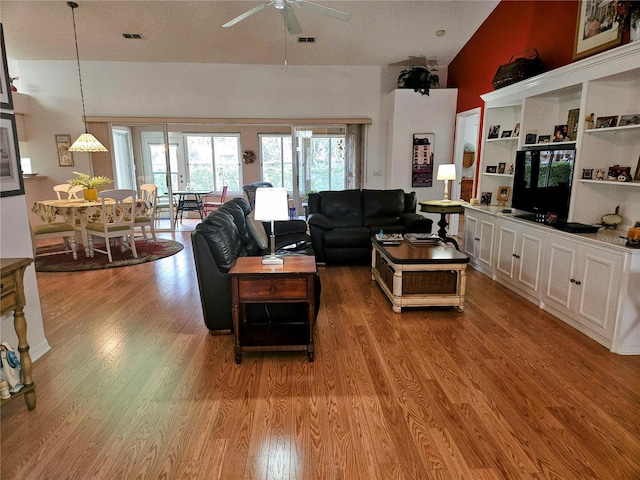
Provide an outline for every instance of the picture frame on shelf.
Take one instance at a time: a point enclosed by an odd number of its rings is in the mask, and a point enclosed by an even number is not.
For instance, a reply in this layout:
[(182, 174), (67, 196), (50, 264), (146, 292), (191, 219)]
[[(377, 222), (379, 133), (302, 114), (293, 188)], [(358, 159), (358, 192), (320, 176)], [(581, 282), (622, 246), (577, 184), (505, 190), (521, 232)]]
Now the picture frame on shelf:
[(519, 137), (520, 131), (520, 122), (516, 123), (512, 132), (512, 137)]
[(507, 186), (500, 186), (498, 189), (496, 200), (498, 201), (498, 205), (503, 205), (508, 201), (510, 193), (511, 187)]
[(601, 128), (609, 128), (616, 127), (617, 125), (618, 120), (618, 116), (605, 116), (601, 117), (597, 117), (596, 121), (596, 125), (595, 127), (596, 129)]
[(582, 179), (592, 179), (593, 177), (593, 169), (582, 169)]
[(630, 172), (632, 167), (626, 166), (614, 165), (609, 167), (607, 175), (607, 180), (624, 182), (628, 182), (633, 181)]
[(619, 126), (621, 126), (640, 125), (640, 113), (635, 114), (627, 115), (620, 115)]
[(502, 131), (500, 138), (511, 138), (512, 136), (512, 130), (506, 130)]
[(568, 129), (568, 124), (564, 124), (562, 125), (556, 125), (554, 128), (553, 142), (560, 142), (567, 141), (569, 140)]
[(20, 158), (15, 115), (4, 112), (0, 114), (0, 148), (1, 152), (0, 161), (0, 197), (23, 195), (25, 193), (23, 176), (21, 171)]
[(509, 175), (514, 175), (515, 170), (515, 166), (513, 162), (509, 162), (508, 164), (507, 162), (505, 169), (505, 173)]
[[(622, 38), (622, 31), (615, 20), (616, 10), (613, 1), (603, 8), (601, 0), (584, 0), (579, 2), (576, 23), (576, 32), (574, 46), (573, 60), (580, 59), (609, 49), (621, 44)], [(592, 14), (593, 11), (599, 12), (597, 17)]]
[(497, 167), (495, 166), (487, 166), (486, 169), (486, 173), (497, 173)]
[(2, 25), (0, 22), (0, 61), (3, 65), (0, 65), (0, 108), (9, 110), (13, 110), (13, 103), (10, 85), (10, 77), (9, 77), (4, 38), (3, 33)]
[(69, 166), (73, 167), (74, 165), (73, 153), (69, 151), (71, 144), (71, 139), (70, 134), (56, 134), (55, 137), (58, 154), (59, 166)]
[(489, 139), (495, 139), (499, 138), (500, 126), (501, 125), (492, 125), (489, 127), (488, 138)]
[(576, 141), (577, 139), (578, 125), (580, 113), (580, 108), (576, 109), (570, 109), (568, 113), (567, 124), (568, 141)]
[(640, 157), (639, 157), (637, 165), (633, 179), (635, 181), (640, 181)]
[(536, 130), (527, 130), (525, 134), (525, 144), (535, 144), (537, 141), (537, 135), (538, 131)]
[(481, 193), (480, 204), (489, 206), (491, 203), (492, 196), (492, 192), (483, 192)]
[(498, 164), (497, 173), (500, 174), (505, 174), (506, 162), (501, 162)]
[(551, 140), (551, 135), (542, 135), (538, 136), (538, 143), (549, 143)]

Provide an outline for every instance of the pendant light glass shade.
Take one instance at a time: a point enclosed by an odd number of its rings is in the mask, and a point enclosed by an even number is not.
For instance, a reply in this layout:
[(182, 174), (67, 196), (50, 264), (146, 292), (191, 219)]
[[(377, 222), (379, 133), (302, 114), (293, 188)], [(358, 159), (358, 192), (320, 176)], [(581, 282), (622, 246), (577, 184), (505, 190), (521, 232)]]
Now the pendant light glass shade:
[(77, 3), (70, 1), (66, 4), (71, 8), (72, 12), (74, 34), (76, 54), (82, 104), (83, 116), (83, 121), (85, 125), (85, 133), (81, 135), (72, 145), (69, 149), (69, 151), (76, 152), (106, 152), (108, 151), (93, 135), (88, 133), (88, 129), (86, 119), (82, 80), (80, 66), (75, 17), (74, 9), (78, 7)]
[(108, 151), (92, 134), (88, 133), (84, 133), (74, 142), (68, 150), (72, 152), (106, 152)]

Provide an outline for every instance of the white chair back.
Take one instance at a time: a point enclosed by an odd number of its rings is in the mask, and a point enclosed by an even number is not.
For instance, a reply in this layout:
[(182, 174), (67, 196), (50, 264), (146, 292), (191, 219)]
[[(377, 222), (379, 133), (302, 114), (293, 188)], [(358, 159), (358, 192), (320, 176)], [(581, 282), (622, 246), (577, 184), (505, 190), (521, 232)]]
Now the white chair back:
[(77, 185), (79, 186), (74, 186), (69, 188), (68, 193), (68, 198), (71, 199), (79, 199), (78, 194), (84, 190), (84, 187), (81, 185)]
[(149, 227), (153, 241), (157, 241), (155, 230), (157, 203), (158, 202), (157, 195), (157, 186), (154, 184), (140, 184), (141, 195), (141, 199), (145, 201), (146, 205), (146, 212), (142, 215), (137, 215), (135, 222), (135, 226), (141, 228), (142, 235), (145, 239), (147, 238), (146, 227)]
[(71, 187), (71, 185), (67, 183), (63, 184), (59, 184), (54, 186), (53, 189), (57, 196), (57, 200), (65, 199), (69, 198), (69, 190)]

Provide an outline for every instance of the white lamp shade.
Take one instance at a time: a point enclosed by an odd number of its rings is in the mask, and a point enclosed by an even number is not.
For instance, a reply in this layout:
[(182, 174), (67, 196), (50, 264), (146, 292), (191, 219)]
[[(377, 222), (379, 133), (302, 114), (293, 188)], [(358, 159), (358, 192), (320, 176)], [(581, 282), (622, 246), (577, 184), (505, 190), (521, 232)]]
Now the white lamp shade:
[(271, 188), (261, 187), (256, 189), (255, 204), (254, 219), (261, 221), (274, 221), (289, 220), (289, 211), (287, 190), (283, 188)]
[(437, 180), (456, 180), (456, 170), (454, 164), (442, 164), (438, 166), (437, 176)]
[(71, 146), (68, 150), (72, 152), (106, 152), (108, 151), (93, 135), (88, 133), (83, 133)]

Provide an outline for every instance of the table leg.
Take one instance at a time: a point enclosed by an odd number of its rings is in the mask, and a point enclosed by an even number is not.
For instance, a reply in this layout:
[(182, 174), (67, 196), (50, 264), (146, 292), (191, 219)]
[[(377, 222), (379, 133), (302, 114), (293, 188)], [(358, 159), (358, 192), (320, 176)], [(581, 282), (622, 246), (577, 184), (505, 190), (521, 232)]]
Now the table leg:
[(455, 246), (456, 250), (460, 251), (460, 249), (457, 242), (454, 238), (447, 236), (447, 232), (446, 228), (448, 224), (446, 217), (447, 213), (441, 212), (441, 218), (438, 223), (439, 228), (438, 232), (438, 236), (441, 238), (444, 243), (451, 243)]

